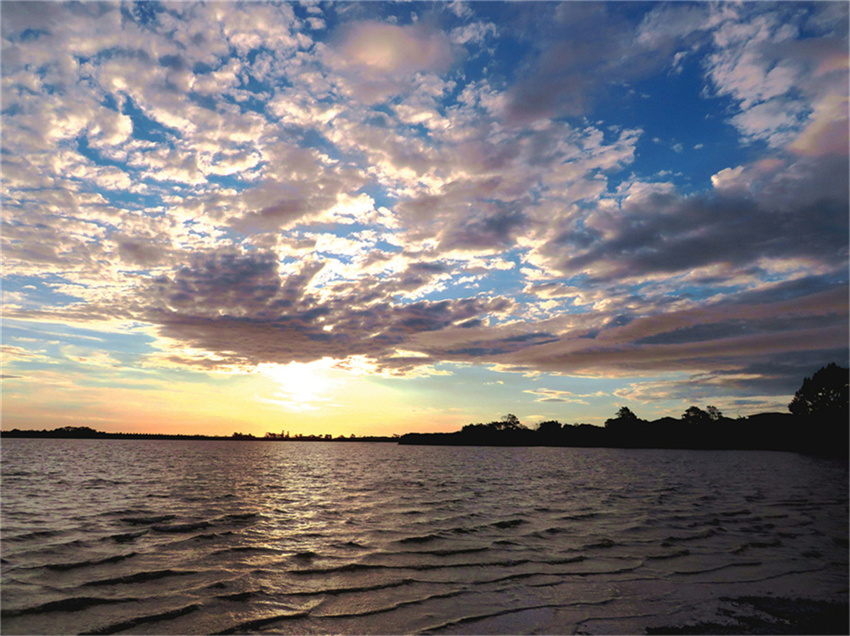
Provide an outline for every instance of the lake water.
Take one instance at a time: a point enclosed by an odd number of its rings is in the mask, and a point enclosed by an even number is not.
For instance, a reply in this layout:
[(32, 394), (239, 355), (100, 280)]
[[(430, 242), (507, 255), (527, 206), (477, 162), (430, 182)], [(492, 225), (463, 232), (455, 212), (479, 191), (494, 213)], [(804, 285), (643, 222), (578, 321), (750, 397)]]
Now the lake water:
[(544, 448), (423, 447), (360, 443), (291, 443), (196, 441), (7, 439), (2, 442), (2, 633), (113, 633), (196, 634), (260, 632), (301, 634), (492, 633), (699, 633), (709, 631), (776, 633), (847, 632), (848, 560), (848, 475), (846, 462), (776, 452)]

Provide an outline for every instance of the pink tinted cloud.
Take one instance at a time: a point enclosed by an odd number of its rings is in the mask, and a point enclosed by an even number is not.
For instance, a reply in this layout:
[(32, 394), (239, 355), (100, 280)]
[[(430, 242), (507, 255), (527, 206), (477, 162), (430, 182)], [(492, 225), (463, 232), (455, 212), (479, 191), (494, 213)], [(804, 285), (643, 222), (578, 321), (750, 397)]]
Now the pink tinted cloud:
[(442, 71), (447, 69), (453, 61), (451, 44), (446, 34), (422, 25), (401, 26), (372, 21), (355, 23), (346, 29), (338, 49), (346, 64), (376, 74), (411, 73), (421, 71)]

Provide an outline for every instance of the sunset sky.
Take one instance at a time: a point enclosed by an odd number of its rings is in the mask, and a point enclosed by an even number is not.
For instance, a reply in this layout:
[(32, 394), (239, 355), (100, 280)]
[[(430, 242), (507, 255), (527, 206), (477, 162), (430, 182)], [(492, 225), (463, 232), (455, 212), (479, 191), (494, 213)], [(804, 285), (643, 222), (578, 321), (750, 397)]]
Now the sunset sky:
[(848, 364), (848, 3), (345, 2), (331, 3), (39, 3), (2, 1), (2, 429), (87, 426), (106, 431), (228, 434), (278, 432), (358, 435), (451, 430), (513, 412), (529, 427), (544, 419), (601, 424), (623, 404), (647, 420), (713, 404), (731, 417), (786, 408), (803, 378), (829, 362)]

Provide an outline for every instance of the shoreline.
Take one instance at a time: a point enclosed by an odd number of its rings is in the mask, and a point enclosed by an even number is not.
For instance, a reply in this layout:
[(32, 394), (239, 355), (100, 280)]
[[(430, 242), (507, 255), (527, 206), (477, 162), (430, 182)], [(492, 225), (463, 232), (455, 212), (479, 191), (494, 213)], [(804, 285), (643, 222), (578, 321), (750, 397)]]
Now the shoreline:
[(284, 443), (288, 442), (301, 443), (382, 443), (404, 446), (441, 446), (519, 448), (530, 447), (565, 448), (718, 451), (760, 451), (797, 453), (835, 459), (848, 459), (847, 448), (819, 443), (800, 445), (773, 444), (753, 445), (727, 443), (701, 444), (642, 444), (638, 442), (622, 443), (615, 441), (592, 443), (559, 443), (541, 440), (471, 439), (465, 438), (460, 432), (450, 433), (410, 433), (397, 437), (366, 436), (357, 438), (334, 438), (330, 439), (307, 437), (282, 438), (217, 436), (196, 435), (132, 433), (109, 433), (101, 432), (91, 435), (56, 434), (52, 431), (14, 431), (0, 431), (0, 439), (124, 440), (153, 441), (199, 441)]
[(12, 431), (0, 431), (0, 439), (8, 438), (13, 439), (103, 439), (156, 440), (209, 441), (244, 442), (267, 442), (271, 443), (290, 442), (366, 442), (385, 443), (398, 442), (398, 438), (379, 436), (372, 436), (327, 438), (315, 436), (280, 438), (259, 437), (243, 435), (235, 436), (192, 435), (184, 434), (125, 433), (112, 433), (96, 431), (92, 433), (82, 433), (12, 429)]

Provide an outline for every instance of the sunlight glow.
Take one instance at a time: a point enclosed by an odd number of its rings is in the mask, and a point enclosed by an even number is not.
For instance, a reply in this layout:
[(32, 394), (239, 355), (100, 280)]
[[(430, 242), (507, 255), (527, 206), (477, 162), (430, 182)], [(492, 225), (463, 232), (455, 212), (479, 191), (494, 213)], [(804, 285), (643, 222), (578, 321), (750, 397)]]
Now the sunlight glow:
[(258, 364), (257, 371), (277, 383), (279, 390), (273, 399), (259, 398), (263, 401), (277, 403), (288, 409), (301, 411), (318, 409), (319, 405), (328, 401), (335, 389), (344, 383), (341, 378), (332, 376), (334, 366), (336, 361), (330, 358), (324, 358), (317, 361), (306, 363), (293, 362), (285, 365), (269, 363)]

